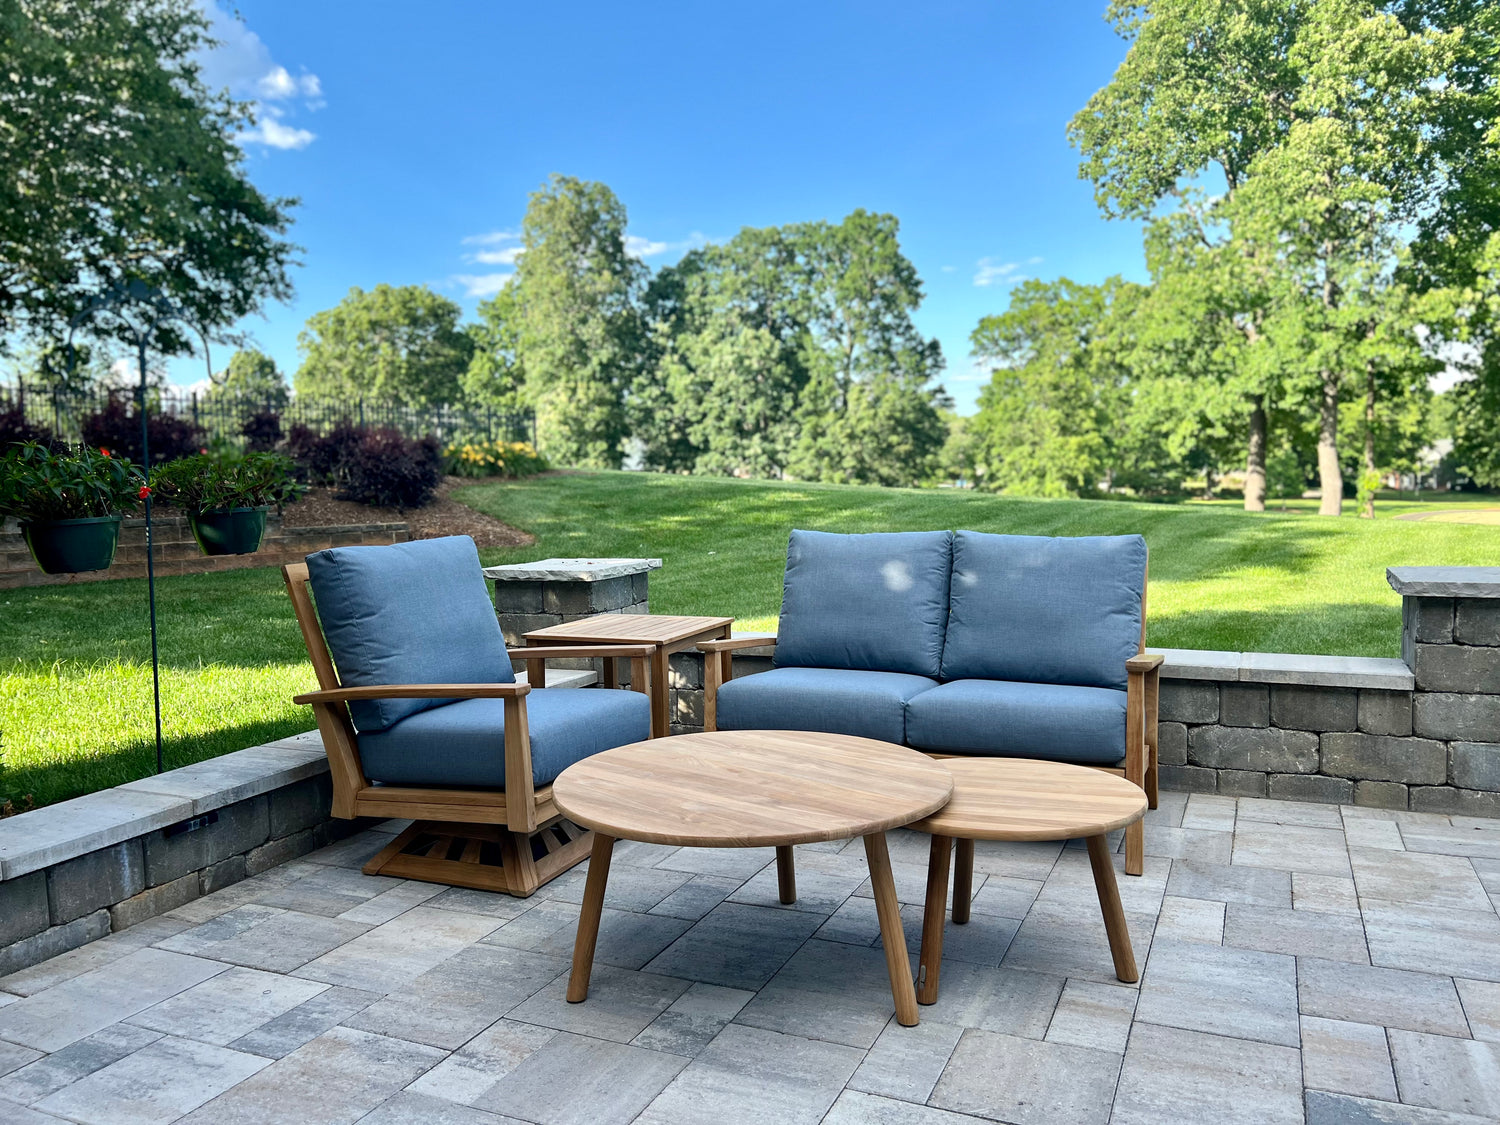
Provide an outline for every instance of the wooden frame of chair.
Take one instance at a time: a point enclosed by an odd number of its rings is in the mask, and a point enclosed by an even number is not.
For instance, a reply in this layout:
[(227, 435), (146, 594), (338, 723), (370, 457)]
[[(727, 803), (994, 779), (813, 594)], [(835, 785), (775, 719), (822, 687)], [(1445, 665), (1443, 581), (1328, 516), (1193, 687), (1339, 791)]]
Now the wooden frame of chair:
[[(1157, 809), (1159, 764), (1158, 741), (1159, 681), (1163, 655), (1145, 653), (1147, 590), (1149, 579), (1149, 553), (1141, 605), (1141, 626), (1137, 655), (1127, 660), (1126, 751), (1123, 767), (1092, 766), (1105, 772), (1121, 775), (1145, 791), (1150, 809)], [(732, 675), (733, 652), (744, 649), (775, 646), (776, 637), (745, 637), (699, 642), (697, 649), (704, 654), (704, 730), (717, 730), (717, 691)], [(1125, 873), (1142, 876), (1144, 869), (1144, 821), (1139, 819), (1126, 829)], [(955, 756), (933, 752), (930, 757), (939, 758)]]
[[(589, 856), (593, 834), (567, 821), (552, 802), (552, 786), (534, 786), (526, 703), (531, 683), (416, 684), (346, 687), (340, 684), (308, 587), (308, 569), (304, 562), (283, 565), (284, 580), (320, 689), (294, 696), (293, 703), (311, 705), (328, 758), (332, 783), (332, 815), (342, 819), (361, 817), (410, 819), (414, 822), (364, 865), (364, 872), (526, 896)], [(503, 699), (506, 790), (458, 789), (372, 785), (363, 771), (348, 702), (389, 698)], [(547, 659), (600, 657), (631, 660), (631, 687), (649, 695), (651, 646), (565, 646), (508, 650), (512, 659), (525, 662), (529, 680), (542, 680)]]

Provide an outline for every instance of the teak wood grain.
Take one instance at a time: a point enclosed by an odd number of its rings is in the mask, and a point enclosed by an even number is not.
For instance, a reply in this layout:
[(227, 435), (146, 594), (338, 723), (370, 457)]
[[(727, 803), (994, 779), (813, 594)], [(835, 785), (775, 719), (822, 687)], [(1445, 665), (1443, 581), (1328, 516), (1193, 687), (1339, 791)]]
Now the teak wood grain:
[(938, 812), (910, 826), (916, 830), (959, 838), (1022, 841), (1069, 839), (1101, 835), (1138, 821), (1148, 806), (1143, 790), (1118, 776), (1082, 766), (1026, 759), (990, 758), (944, 758), (941, 763), (954, 777), (953, 799)]
[(917, 751), (864, 738), (812, 732), (776, 731), (736, 731), (685, 735), (606, 750), (569, 767), (554, 782), (553, 797), (559, 809), (576, 822), (620, 838), (680, 846), (727, 847), (782, 846), (862, 836), (907, 824), (944, 806), (954, 786), (945, 768)]

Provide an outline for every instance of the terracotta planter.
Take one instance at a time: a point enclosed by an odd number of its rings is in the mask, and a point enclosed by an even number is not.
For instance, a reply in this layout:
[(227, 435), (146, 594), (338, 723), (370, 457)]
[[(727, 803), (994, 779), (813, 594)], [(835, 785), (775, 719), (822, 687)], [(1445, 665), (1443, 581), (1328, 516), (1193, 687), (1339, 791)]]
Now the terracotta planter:
[(206, 512), (188, 515), (189, 525), (202, 552), (206, 555), (238, 555), (252, 553), (259, 549), (265, 532), (267, 507), (259, 506)]
[(51, 521), (23, 522), (19, 527), (37, 565), (46, 574), (80, 573), (107, 569), (113, 561), (118, 543), (122, 518), (119, 514), (110, 516)]

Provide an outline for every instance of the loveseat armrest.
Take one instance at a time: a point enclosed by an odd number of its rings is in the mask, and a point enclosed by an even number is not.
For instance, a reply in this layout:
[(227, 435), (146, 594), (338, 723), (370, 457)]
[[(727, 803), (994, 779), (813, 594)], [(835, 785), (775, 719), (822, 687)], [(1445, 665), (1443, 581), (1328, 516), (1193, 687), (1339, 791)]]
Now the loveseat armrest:
[(1138, 674), (1150, 672), (1159, 668), (1164, 661), (1164, 655), (1160, 653), (1142, 653), (1128, 659), (1126, 664), (1127, 673)]
[(472, 683), (468, 684), (409, 684), (344, 687), (315, 691), (294, 696), (292, 701), (297, 704), (331, 704), (365, 700), (401, 698), (492, 698), (523, 697), (532, 689), (528, 683)]
[(762, 647), (773, 647), (777, 642), (777, 636), (742, 636), (723, 639), (701, 641), (696, 644), (696, 649), (705, 654), (731, 652), (743, 649)]

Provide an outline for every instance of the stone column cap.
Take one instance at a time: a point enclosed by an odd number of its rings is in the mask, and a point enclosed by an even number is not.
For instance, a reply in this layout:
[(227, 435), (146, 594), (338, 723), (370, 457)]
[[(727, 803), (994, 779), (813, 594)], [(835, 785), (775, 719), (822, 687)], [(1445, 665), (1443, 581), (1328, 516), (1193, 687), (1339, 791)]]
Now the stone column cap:
[(495, 581), (550, 581), (595, 582), (647, 572), (663, 567), (660, 558), (552, 558), (524, 563), (486, 567), (482, 569), (486, 578)]
[(1399, 594), (1410, 597), (1500, 598), (1500, 566), (1415, 566), (1411, 567), (1391, 567), (1387, 569), (1387, 582)]

